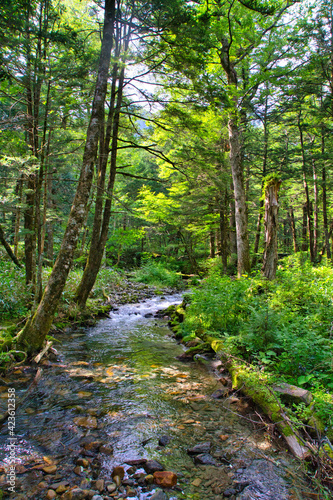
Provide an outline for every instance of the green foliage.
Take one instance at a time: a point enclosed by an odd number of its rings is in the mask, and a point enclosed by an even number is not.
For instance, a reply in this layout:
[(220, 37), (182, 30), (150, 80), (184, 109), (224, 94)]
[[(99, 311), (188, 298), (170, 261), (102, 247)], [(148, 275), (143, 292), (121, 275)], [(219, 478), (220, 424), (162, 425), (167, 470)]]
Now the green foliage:
[(153, 285), (158, 286), (163, 286), (175, 288), (181, 288), (183, 283), (180, 274), (171, 269), (167, 267), (165, 263), (152, 261), (147, 261), (141, 268), (136, 271), (135, 276), (136, 281)]
[(24, 271), (14, 266), (15, 265), (2, 257), (0, 260), (0, 316), (4, 319), (15, 318), (19, 318), (26, 315), (28, 311), (29, 294), (25, 282), (25, 278)]
[(262, 369), (268, 368), (270, 372), (278, 374), (288, 382), (318, 390), (333, 390), (333, 341), (332, 337), (333, 297), (333, 269), (325, 266), (314, 268), (299, 256), (285, 259), (279, 268), (276, 282), (266, 282), (259, 276), (237, 280), (212, 274), (205, 280), (200, 288), (194, 292), (191, 303), (188, 308), (183, 328), (185, 334), (190, 334), (196, 331), (207, 332), (218, 337), (223, 337), (235, 352)]

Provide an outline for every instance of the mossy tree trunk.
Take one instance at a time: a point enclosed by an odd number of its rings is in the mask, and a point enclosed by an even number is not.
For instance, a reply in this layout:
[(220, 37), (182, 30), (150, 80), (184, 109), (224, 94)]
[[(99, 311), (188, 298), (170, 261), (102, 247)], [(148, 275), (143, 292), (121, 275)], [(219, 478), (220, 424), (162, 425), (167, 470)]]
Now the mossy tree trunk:
[[(106, 130), (105, 137), (103, 137), (103, 148), (101, 148), (101, 155), (99, 177), (99, 184), (96, 197), (95, 214), (93, 226), (91, 243), (87, 263), (81, 280), (76, 293), (76, 301), (82, 310), (85, 306), (87, 300), (96, 280), (101, 264), (108, 235), (108, 231), (111, 214), (112, 197), (116, 174), (117, 160), (118, 138), (121, 106), (122, 106), (125, 69), (123, 65), (118, 75), (118, 66), (116, 63), (113, 69), (111, 98)], [(124, 27), (123, 37), (121, 27), (117, 29), (117, 50), (119, 53), (122, 48), (126, 54), (130, 40), (131, 28)], [(110, 170), (105, 203), (103, 212), (103, 196), (105, 180), (105, 176), (110, 145), (111, 140), (111, 151)], [(118, 78), (118, 88), (116, 88), (116, 82)], [(122, 47), (122, 40), (124, 41), (124, 47)]]
[(278, 194), (281, 183), (281, 180), (275, 177), (272, 177), (267, 180), (264, 187), (265, 191), (265, 246), (262, 271), (265, 277), (270, 280), (275, 279), (278, 259), (278, 240), (277, 236), (278, 220), (278, 212), (279, 208), (278, 199)]
[(113, 37), (115, 10), (115, 0), (105, 0), (105, 10), (102, 42), (97, 79), (96, 83), (91, 117), (88, 129), (81, 171), (75, 196), (60, 250), (42, 298), (35, 313), (18, 335), (16, 339), (17, 343), (32, 352), (39, 349), (49, 331), (72, 264), (80, 230), (83, 223), (92, 183), (95, 162), (97, 153), (100, 125), (104, 116), (104, 107), (107, 85)]

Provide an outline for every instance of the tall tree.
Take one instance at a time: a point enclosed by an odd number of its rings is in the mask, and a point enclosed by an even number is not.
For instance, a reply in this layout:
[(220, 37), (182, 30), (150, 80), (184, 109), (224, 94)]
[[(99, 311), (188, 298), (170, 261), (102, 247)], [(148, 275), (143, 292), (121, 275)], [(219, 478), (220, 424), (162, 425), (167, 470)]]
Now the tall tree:
[(103, 33), (97, 78), (95, 89), (90, 122), (88, 127), (85, 148), (79, 181), (66, 229), (58, 256), (47, 284), (41, 301), (33, 317), (28, 320), (25, 326), (18, 335), (16, 339), (17, 343), (32, 351), (40, 348), (51, 327), (54, 316), (72, 264), (80, 230), (82, 226), (91, 188), (101, 126), (104, 116), (104, 105), (107, 89), (108, 76), (113, 39), (115, 14), (115, 0), (105, 0)]

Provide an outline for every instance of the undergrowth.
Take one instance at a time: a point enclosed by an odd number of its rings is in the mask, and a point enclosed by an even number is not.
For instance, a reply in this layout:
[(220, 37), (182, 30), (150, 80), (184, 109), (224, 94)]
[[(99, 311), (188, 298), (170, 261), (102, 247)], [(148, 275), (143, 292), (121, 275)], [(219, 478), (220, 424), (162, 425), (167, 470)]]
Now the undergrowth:
[(215, 269), (194, 292), (182, 326), (184, 335), (188, 336), (200, 332), (208, 332), (213, 336), (223, 339), (226, 346), (232, 353), (242, 358), (280, 380), (309, 389), (313, 393), (318, 413), (328, 427), (333, 428), (333, 321), (333, 268), (322, 265), (314, 268), (309, 262), (302, 262), (301, 257), (297, 255), (283, 259), (279, 267), (275, 281), (266, 281), (260, 274), (235, 280), (217, 273)]

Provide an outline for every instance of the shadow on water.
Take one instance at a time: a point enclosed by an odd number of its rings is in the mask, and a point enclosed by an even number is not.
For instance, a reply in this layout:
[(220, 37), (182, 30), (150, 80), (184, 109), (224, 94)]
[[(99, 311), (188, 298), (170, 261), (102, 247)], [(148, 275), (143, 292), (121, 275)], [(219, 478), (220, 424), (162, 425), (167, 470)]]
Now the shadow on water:
[[(62, 337), (57, 362), (45, 362), (43, 378), (25, 403), (18, 409), (16, 417), (17, 492), (12, 498), (19, 498), (47, 498), (38, 484), (44, 481), (54, 482), (66, 479), (72, 484), (91, 486), (90, 480), (99, 477), (109, 479), (114, 467), (121, 465), (128, 469), (128, 462), (145, 458), (158, 460), (166, 469), (178, 473), (178, 487), (167, 491), (167, 497), (205, 500), (224, 498), (223, 493), (232, 498), (272, 500), (307, 498), (303, 485), (296, 484), (293, 478), (298, 475), (298, 466), (266, 432), (241, 417), (238, 398), (214, 399), (210, 395), (221, 386), (213, 372), (219, 362), (200, 363), (183, 363), (175, 358), (183, 352), (183, 347), (172, 338), (165, 319), (154, 318), (154, 313), (172, 304), (181, 302), (181, 295), (150, 299), (142, 303), (122, 306), (93, 327), (71, 331)], [(91, 467), (78, 474), (73, 472), (83, 444), (99, 441), (113, 449), (113, 453), (94, 453), (93, 444), (87, 454)], [(141, 485), (129, 478), (127, 487), (106, 498), (127, 498), (128, 488), (132, 487), (132, 499), (149, 499), (155, 490), (141, 481)], [(197, 465), (186, 450), (202, 442), (211, 442), (209, 456), (214, 465)], [(16, 373), (15, 385), (18, 397), (23, 394), (29, 379), (29, 371), (19, 369)], [(8, 465), (8, 430), (4, 425), (0, 437), (0, 457), (4, 466)], [(7, 385), (0, 388), (1, 413), (5, 411)], [(251, 474), (251, 468), (256, 467), (261, 483), (256, 486)], [(44, 473), (45, 461), (56, 465), (56, 471)], [(167, 446), (159, 446), (159, 440), (167, 435)], [(97, 455), (99, 464), (97, 474), (92, 467)], [(257, 488), (261, 496), (251, 495), (251, 487)], [(142, 469), (132, 468), (139, 478)], [(268, 478), (274, 467), (274, 477)]]

